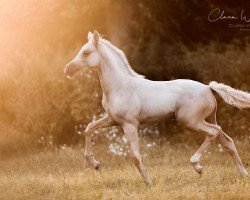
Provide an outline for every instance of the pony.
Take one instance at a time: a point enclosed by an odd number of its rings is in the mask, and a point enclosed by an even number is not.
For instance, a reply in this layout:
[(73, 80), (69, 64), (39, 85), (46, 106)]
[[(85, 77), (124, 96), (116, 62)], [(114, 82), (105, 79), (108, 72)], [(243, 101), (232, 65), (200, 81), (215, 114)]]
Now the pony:
[(178, 124), (188, 129), (198, 132), (202, 132), (206, 134), (205, 140), (199, 148), (191, 158), (190, 162), (197, 173), (202, 175), (202, 167), (200, 164), (200, 159), (203, 153), (214, 140), (218, 139), (221, 144), (225, 147), (232, 157), (238, 169), (242, 175), (247, 176), (248, 172), (244, 167), (236, 149), (234, 142), (222, 129), (217, 123), (216, 118), (217, 103), (213, 92), (215, 92), (229, 104), (241, 108), (250, 108), (250, 94), (233, 88), (222, 83), (212, 82), (208, 85), (203, 84), (194, 80), (181, 79), (169, 81), (152, 81), (137, 73), (132, 69), (123, 51), (118, 48), (108, 41), (101, 37), (97, 30), (94, 33), (88, 32), (88, 42), (84, 44), (77, 55), (66, 66), (64, 72), (68, 77), (72, 77), (81, 72), (87, 69), (93, 69), (97, 72), (103, 92), (102, 105), (106, 113), (104, 117), (88, 124), (84, 132), (85, 140), (85, 158), (97, 171), (100, 167), (100, 163), (95, 158), (92, 150), (91, 141), (92, 135), (94, 131), (100, 128), (114, 126), (121, 126), (128, 141), (130, 146), (130, 155), (135, 165), (148, 185), (152, 185), (152, 181), (148, 175), (142, 161), (141, 155), (139, 150), (138, 129), (139, 124), (154, 122), (160, 119), (171, 118), (175, 118)]

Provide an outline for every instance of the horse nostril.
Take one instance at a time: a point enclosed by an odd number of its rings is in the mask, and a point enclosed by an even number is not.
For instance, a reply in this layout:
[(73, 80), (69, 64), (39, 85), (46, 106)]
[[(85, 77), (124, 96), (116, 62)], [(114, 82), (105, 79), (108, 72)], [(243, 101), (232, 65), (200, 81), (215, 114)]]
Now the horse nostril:
[(80, 69), (80, 68), (77, 64), (73, 63), (70, 63), (66, 65), (65, 68), (64, 73), (69, 77), (73, 77)]
[(64, 73), (69, 77), (73, 76), (72, 75), (73, 70), (74, 72), (74, 65), (73, 65), (69, 63), (70, 64), (68, 64), (65, 66)]

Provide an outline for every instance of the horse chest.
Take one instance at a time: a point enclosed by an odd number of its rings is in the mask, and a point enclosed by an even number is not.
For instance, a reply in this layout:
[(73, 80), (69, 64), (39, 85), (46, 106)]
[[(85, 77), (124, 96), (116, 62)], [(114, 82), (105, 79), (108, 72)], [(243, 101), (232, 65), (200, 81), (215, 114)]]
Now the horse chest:
[(103, 103), (105, 107), (104, 108), (109, 115), (110, 116), (116, 121), (120, 121), (122, 119), (133, 118), (139, 116), (141, 107), (140, 108), (140, 103), (135, 97), (131, 96), (127, 95), (129, 96), (119, 95), (121, 96), (117, 96), (106, 99), (104, 103)]

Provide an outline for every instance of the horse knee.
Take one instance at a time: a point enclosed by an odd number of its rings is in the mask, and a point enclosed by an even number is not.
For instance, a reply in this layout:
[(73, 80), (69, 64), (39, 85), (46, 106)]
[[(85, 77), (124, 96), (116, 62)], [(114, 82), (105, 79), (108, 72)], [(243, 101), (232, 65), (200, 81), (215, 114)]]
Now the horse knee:
[(84, 132), (85, 137), (86, 136), (88, 136), (92, 133), (91, 132), (90, 130), (91, 130), (93, 126), (93, 122), (92, 122), (88, 124)]
[(92, 123), (89, 123), (86, 128), (85, 131), (86, 132), (88, 132), (90, 130), (91, 124)]

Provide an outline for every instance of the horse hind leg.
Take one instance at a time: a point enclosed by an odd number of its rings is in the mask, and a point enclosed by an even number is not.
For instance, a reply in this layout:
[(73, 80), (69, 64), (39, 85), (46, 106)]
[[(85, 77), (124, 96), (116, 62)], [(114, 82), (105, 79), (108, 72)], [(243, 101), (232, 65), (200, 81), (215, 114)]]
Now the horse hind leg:
[(201, 131), (207, 133), (206, 138), (205, 140), (193, 156), (191, 157), (190, 162), (193, 166), (193, 167), (198, 174), (202, 174), (202, 167), (200, 164), (200, 159), (202, 155), (204, 152), (212, 142), (212, 141), (216, 139), (219, 134), (219, 133), (221, 130), (221, 129), (218, 125), (212, 124), (209, 123), (204, 120), (188, 128), (196, 131)]
[[(233, 140), (225, 133), (221, 130), (217, 138), (218, 138), (219, 144), (220, 142), (225, 149), (226, 147), (226, 149), (232, 157), (237, 167), (241, 173), (242, 175), (247, 176), (248, 174), (247, 170), (244, 167), (238, 153)], [(216, 118), (216, 108), (213, 113), (207, 118), (207, 122), (217, 125)]]
[(240, 172), (243, 176), (248, 176), (248, 172), (247, 171), (243, 165), (238, 153), (235, 145), (232, 139), (227, 134), (222, 131), (221, 131), (218, 136), (219, 141), (223, 146), (229, 153), (232, 157), (236, 165)]

